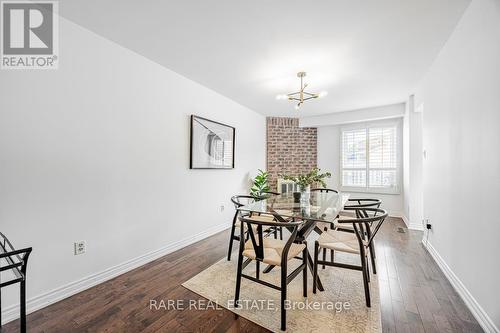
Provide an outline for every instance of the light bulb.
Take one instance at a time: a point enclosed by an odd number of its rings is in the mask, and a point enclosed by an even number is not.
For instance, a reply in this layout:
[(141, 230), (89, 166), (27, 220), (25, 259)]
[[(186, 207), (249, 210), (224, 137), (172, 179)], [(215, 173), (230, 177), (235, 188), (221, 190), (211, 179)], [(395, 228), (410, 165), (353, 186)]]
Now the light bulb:
[(327, 91), (321, 91), (318, 95), (319, 99), (320, 98), (324, 97), (329, 94), (328, 93)]
[(298, 104), (294, 106), (295, 110), (299, 110), (300, 108), (300, 104)]
[(288, 96), (287, 95), (279, 94), (281, 95), (277, 95), (276, 98), (278, 100), (283, 100), (288, 99)]

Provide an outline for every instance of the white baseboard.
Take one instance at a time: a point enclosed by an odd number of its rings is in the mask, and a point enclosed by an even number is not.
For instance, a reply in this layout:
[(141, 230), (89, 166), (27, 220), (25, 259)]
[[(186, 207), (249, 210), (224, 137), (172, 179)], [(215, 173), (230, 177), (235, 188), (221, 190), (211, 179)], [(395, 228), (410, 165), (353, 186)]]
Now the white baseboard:
[(398, 211), (388, 211), (388, 215), (391, 217), (403, 218), (403, 216), (404, 216), (402, 212)]
[(408, 218), (403, 214), (401, 217), (403, 221), (407, 227), (408, 228), (410, 228), (410, 222)]
[(486, 333), (500, 333), (499, 329), (472, 295), (435, 249), (430, 243), (426, 243), (425, 240), (421, 240), (424, 246), (435, 261), (464, 302), (480, 325)]
[(408, 229), (422, 231), (424, 231), (424, 229), (421, 223), (413, 223), (406, 218), (407, 222), (404, 222), (408, 224)]
[(399, 212), (395, 211), (393, 212), (389, 212), (389, 216), (396, 217), (398, 217), (402, 219), (408, 229), (422, 231), (424, 230), (422, 225), (419, 223), (411, 223), (410, 221), (403, 212)]
[[(27, 300), (27, 312), (28, 314), (78, 293), (89, 288), (118, 276), (168, 254), (201, 240), (224, 230), (231, 226), (227, 223), (223, 223), (208, 229), (200, 233), (175, 242), (159, 249), (145, 254), (102, 271), (88, 276), (60, 287), (48, 292), (38, 295)], [(2, 312), (2, 320), (3, 324), (19, 318), (19, 304), (15, 304), (6, 308)]]

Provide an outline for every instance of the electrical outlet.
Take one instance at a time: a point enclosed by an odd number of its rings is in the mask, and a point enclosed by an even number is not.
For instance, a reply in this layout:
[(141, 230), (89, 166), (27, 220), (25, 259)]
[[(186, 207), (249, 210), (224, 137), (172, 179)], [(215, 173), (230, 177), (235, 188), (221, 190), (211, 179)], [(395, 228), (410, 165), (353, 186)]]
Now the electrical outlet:
[(84, 241), (79, 241), (74, 243), (74, 255), (78, 255), (83, 254), (86, 252), (86, 242)]
[(224, 204), (221, 204), (220, 207), (220, 212), (223, 212), (225, 208)]
[(430, 223), (430, 219), (425, 219), (425, 226), (427, 230), (431, 230), (432, 228), (432, 224)]

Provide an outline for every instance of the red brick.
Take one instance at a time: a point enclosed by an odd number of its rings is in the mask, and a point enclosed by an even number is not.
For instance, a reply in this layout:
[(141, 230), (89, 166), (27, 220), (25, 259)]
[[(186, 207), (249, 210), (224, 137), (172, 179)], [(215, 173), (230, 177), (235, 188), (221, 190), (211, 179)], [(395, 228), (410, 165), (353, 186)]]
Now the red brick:
[(267, 169), (270, 175), (270, 185), (272, 189), (276, 189), (277, 173), (295, 174), (308, 172), (313, 168), (317, 167), (317, 128), (300, 128), (298, 118), (268, 117), (267, 120)]

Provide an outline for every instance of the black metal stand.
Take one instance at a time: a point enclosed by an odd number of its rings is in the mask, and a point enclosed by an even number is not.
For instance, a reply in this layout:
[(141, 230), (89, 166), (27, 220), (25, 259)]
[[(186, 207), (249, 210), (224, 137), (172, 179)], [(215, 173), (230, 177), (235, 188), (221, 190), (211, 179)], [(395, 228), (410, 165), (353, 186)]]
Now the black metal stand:
[[(20, 283), (20, 327), (21, 333), (26, 333), (26, 272), (28, 259), (32, 249), (31, 247), (18, 250), (15, 250), (9, 240), (0, 232), (0, 331), (2, 330), (1, 305), (1, 288), (17, 283)], [(9, 271), (13, 274), (14, 278), (4, 281), (1, 280), (1, 273), (5, 271)]]

